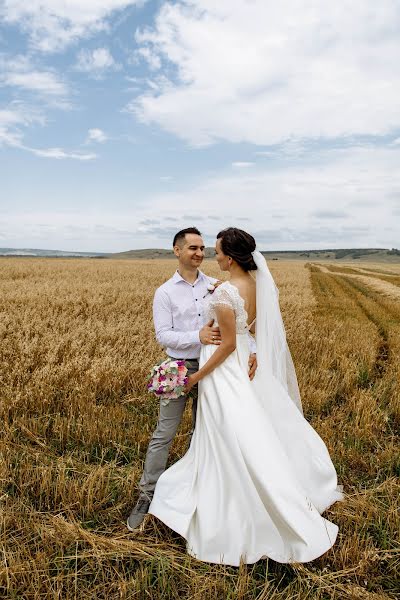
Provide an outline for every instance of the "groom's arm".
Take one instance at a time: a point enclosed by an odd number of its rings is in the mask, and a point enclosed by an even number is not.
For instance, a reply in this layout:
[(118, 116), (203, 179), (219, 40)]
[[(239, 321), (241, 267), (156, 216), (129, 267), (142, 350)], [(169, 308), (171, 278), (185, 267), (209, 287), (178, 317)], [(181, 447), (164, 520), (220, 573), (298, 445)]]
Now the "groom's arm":
[(153, 315), (156, 338), (160, 345), (178, 350), (185, 350), (197, 344), (208, 344), (219, 345), (221, 341), (221, 335), (218, 327), (213, 327), (212, 320), (208, 323), (200, 330), (175, 331), (173, 325), (171, 301), (167, 293), (160, 288), (156, 290), (153, 305)]
[(178, 350), (184, 350), (196, 344), (200, 344), (199, 330), (185, 331), (174, 331), (173, 324), (171, 303), (168, 294), (163, 290), (157, 289), (155, 293), (153, 305), (153, 316), (156, 338), (160, 345)]

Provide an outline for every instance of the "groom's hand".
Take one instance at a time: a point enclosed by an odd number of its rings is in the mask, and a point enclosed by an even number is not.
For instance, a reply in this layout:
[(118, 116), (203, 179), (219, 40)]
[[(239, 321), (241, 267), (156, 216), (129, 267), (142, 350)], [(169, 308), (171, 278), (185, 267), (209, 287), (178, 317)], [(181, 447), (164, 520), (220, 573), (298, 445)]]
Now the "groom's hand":
[(218, 327), (213, 327), (214, 320), (210, 320), (200, 331), (199, 334), (200, 340), (202, 344), (210, 344), (219, 345), (221, 342), (221, 336), (220, 331)]
[(249, 377), (251, 381), (254, 378), (257, 367), (257, 358), (255, 353), (254, 353), (250, 355), (248, 363), (249, 369)]

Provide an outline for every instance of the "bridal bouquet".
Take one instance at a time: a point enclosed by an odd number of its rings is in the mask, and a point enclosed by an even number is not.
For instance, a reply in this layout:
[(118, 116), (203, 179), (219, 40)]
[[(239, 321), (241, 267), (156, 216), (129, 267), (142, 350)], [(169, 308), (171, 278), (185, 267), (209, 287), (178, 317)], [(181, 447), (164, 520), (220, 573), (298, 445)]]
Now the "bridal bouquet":
[(165, 400), (176, 399), (183, 395), (185, 387), (188, 381), (187, 370), (184, 360), (177, 359), (177, 360), (170, 359), (164, 361), (160, 364), (153, 367), (148, 377), (148, 381), (147, 388), (149, 392), (153, 392), (156, 396)]

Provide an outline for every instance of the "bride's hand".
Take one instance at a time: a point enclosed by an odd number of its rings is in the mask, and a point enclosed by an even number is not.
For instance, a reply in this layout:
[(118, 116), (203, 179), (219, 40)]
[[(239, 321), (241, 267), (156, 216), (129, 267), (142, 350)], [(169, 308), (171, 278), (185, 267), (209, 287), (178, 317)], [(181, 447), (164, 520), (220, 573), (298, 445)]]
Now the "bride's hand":
[(186, 383), (185, 390), (185, 395), (189, 394), (191, 390), (197, 382), (195, 376), (193, 375), (189, 375), (187, 385)]
[(248, 363), (249, 369), (249, 376), (250, 380), (253, 380), (257, 367), (257, 357), (255, 353), (254, 353), (250, 355)]

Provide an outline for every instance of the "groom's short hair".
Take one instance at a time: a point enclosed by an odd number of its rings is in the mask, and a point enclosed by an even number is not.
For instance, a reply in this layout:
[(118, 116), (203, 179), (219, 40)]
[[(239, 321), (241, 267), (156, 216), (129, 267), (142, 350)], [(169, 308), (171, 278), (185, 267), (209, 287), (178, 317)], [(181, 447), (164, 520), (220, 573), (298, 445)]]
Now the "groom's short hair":
[(201, 234), (199, 230), (195, 227), (190, 227), (180, 231), (174, 236), (173, 243), (173, 248), (181, 242), (185, 240), (185, 235), (188, 234), (196, 234), (200, 236), (201, 236)]

